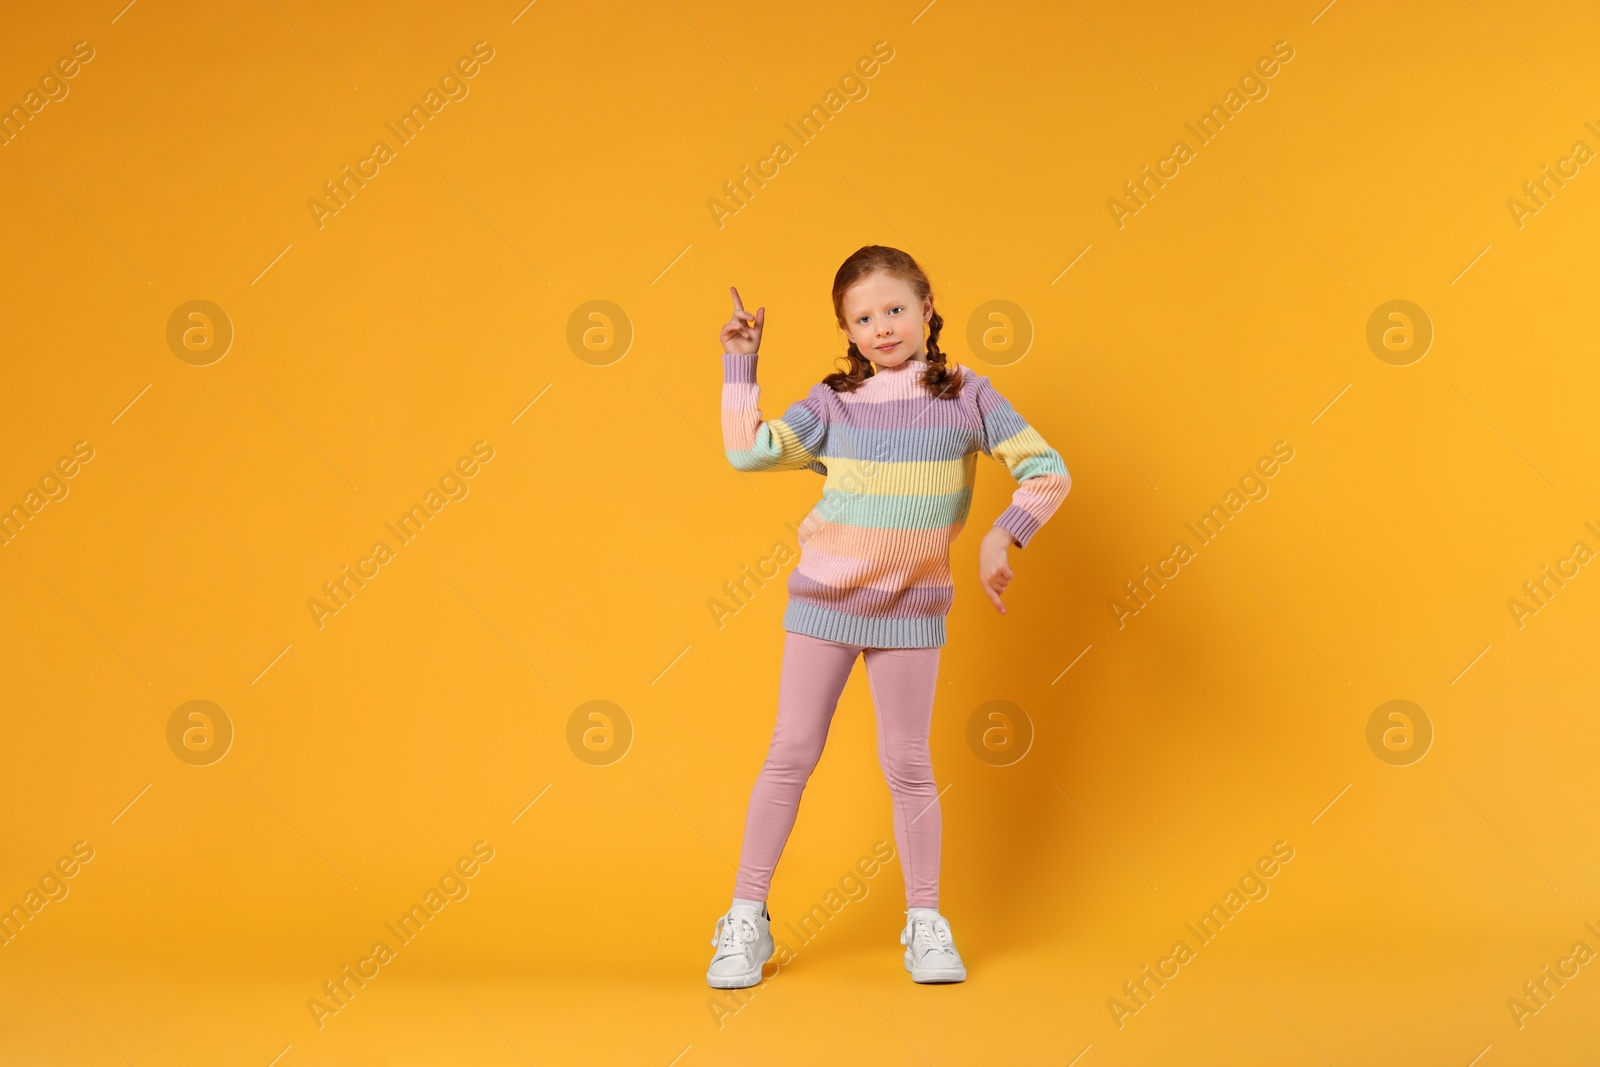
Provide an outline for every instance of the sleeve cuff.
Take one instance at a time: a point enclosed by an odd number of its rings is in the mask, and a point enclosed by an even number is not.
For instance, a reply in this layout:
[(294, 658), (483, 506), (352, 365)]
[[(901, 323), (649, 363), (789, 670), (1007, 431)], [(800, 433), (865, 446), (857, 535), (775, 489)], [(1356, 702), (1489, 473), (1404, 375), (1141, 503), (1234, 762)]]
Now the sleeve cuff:
[(993, 525), (1005, 530), (1011, 536), (1018, 547), (1025, 549), (1030, 541), (1041, 525), (1038, 519), (1025, 510), (1015, 505), (1010, 505), (997, 519)]
[(733, 353), (724, 351), (722, 357), (725, 383), (755, 383), (758, 353)]

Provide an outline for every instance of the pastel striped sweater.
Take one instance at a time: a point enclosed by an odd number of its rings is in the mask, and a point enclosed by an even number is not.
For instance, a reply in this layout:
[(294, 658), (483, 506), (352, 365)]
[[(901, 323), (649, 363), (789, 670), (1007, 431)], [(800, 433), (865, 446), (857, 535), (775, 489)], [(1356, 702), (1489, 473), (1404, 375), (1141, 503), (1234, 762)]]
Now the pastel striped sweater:
[(863, 647), (888, 648), (944, 646), (945, 622), (954, 594), (948, 547), (966, 525), (980, 452), (1000, 460), (1019, 483), (1009, 505), (995, 521), (1023, 549), (1059, 506), (1070, 489), (1071, 478), (1061, 458), (992, 386), (987, 377), (963, 366), (964, 386), (956, 399), (936, 399), (918, 381), (926, 363), (910, 359), (892, 368), (880, 368), (854, 392), (836, 392), (820, 381), (778, 418), (762, 420), (756, 375), (758, 355), (724, 352), (721, 415), (726, 455), (740, 471), (812, 470), (826, 475), (822, 497), (800, 527), (801, 558), (787, 581), (789, 600), (783, 620), (784, 629)]

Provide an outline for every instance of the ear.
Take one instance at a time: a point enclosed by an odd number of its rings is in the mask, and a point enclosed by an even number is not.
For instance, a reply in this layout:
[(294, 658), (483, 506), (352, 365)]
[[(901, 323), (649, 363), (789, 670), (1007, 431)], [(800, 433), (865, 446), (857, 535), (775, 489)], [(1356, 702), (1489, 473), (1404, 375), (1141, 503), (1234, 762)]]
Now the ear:
[(933, 312), (933, 302), (931, 296), (923, 298), (923, 319), (924, 323), (930, 322)]

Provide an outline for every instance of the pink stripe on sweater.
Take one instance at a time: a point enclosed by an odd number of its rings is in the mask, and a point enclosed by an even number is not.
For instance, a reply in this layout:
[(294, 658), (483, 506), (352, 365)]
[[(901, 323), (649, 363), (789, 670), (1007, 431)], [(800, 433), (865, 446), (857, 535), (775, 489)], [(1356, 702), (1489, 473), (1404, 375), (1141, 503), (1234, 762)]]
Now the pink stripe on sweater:
[(835, 554), (819, 547), (816, 541), (806, 543), (803, 557), (796, 569), (817, 581), (835, 585), (865, 585), (880, 588), (895, 588), (907, 585), (951, 584), (951, 574), (947, 551), (922, 557), (894, 559)]
[(946, 554), (950, 544), (964, 526), (964, 522), (956, 522), (947, 527), (912, 529), (891, 529), (862, 527), (826, 521), (815, 508), (801, 525), (801, 537), (804, 552), (819, 550), (836, 556), (886, 560), (892, 559), (921, 560)]
[(726, 447), (739, 451), (747, 451), (753, 447), (757, 431), (762, 420), (758, 407), (758, 386), (754, 383), (726, 383), (723, 387), (721, 409), (721, 420)]
[(1048, 520), (1066, 497), (1070, 488), (1070, 478), (1055, 474), (1043, 474), (1027, 479), (1019, 484), (1013, 494), (1012, 505), (1026, 511), (1041, 523)]

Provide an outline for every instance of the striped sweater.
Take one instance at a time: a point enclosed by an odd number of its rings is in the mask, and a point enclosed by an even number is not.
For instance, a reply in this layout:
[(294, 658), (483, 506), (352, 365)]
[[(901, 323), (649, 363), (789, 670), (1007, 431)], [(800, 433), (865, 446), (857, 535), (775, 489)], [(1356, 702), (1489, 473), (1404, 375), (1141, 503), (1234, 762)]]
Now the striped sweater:
[(786, 630), (863, 647), (888, 648), (944, 646), (945, 622), (954, 594), (948, 548), (966, 524), (980, 451), (1003, 462), (1019, 484), (996, 523), (1023, 549), (1066, 497), (1072, 481), (1062, 459), (983, 376), (960, 366), (965, 381), (959, 398), (937, 400), (918, 381), (926, 363), (910, 359), (892, 368), (880, 368), (853, 392), (838, 393), (820, 382), (776, 419), (762, 420), (756, 376), (758, 355), (724, 352), (721, 415), (726, 455), (740, 471), (813, 470), (826, 476), (822, 497), (800, 527), (801, 558), (788, 580), (789, 600), (782, 624)]

